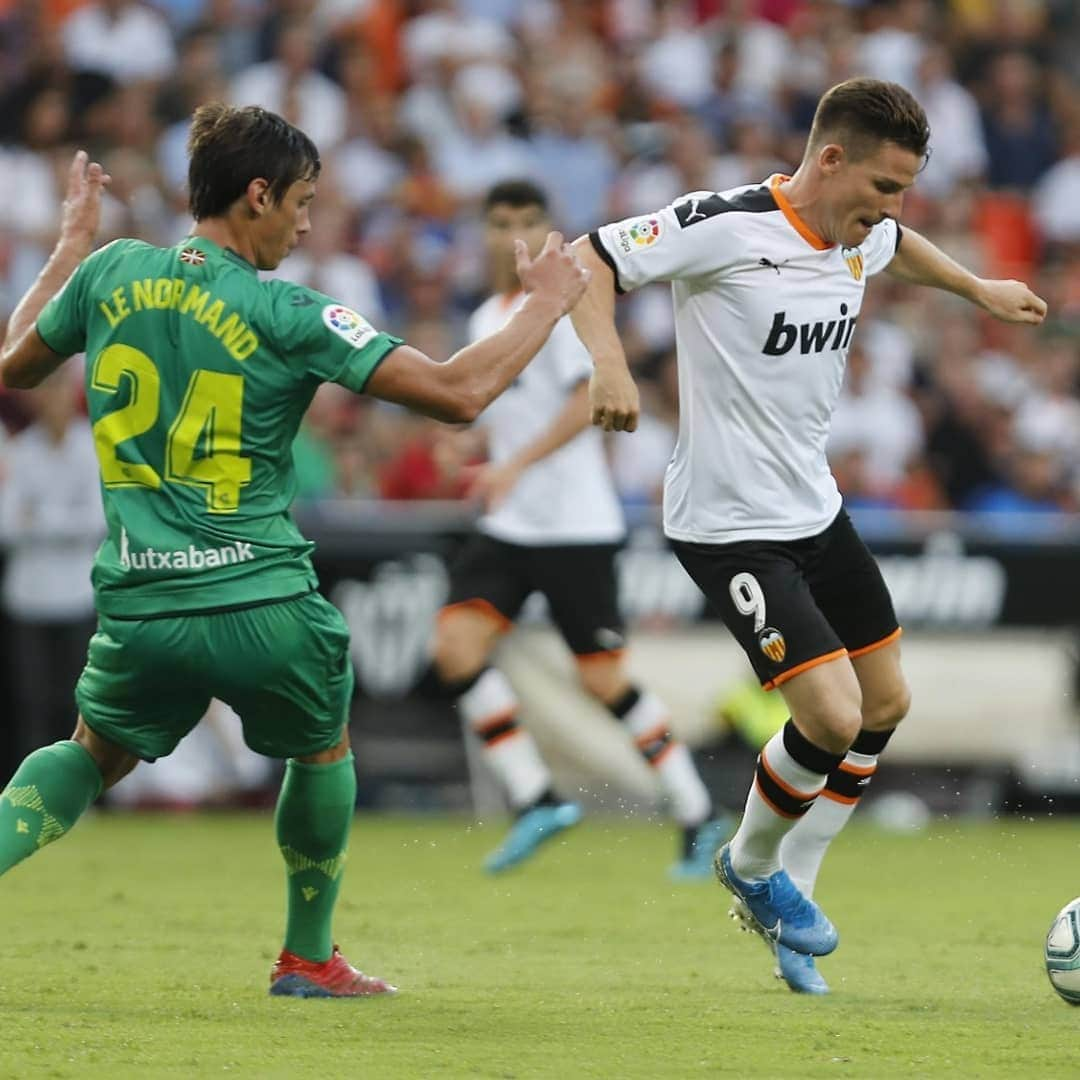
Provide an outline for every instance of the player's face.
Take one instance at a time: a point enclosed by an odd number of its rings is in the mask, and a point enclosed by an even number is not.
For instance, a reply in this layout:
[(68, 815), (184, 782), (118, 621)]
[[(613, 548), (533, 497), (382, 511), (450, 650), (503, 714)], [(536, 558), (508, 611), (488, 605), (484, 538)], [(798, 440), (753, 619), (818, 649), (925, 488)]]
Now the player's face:
[(871, 154), (856, 161), (844, 156), (830, 177), (829, 196), (831, 207), (830, 235), (825, 238), (846, 247), (857, 247), (865, 241), (873, 226), (888, 216), (897, 220), (901, 214), (904, 194), (912, 185), (922, 162), (918, 155), (886, 140)]
[(542, 248), (550, 227), (546, 212), (536, 204), (520, 207), (498, 204), (488, 210), (485, 222), (485, 242), (493, 276), (498, 288), (509, 288), (511, 282), (516, 282), (514, 240), (519, 237), (527, 244), (530, 256), (535, 257)]
[(269, 202), (258, 222), (255, 248), (256, 264), (259, 269), (268, 270), (275, 269), (297, 245), (301, 237), (310, 231), (309, 207), (315, 194), (315, 184), (311, 180), (301, 179), (292, 184), (278, 203)]

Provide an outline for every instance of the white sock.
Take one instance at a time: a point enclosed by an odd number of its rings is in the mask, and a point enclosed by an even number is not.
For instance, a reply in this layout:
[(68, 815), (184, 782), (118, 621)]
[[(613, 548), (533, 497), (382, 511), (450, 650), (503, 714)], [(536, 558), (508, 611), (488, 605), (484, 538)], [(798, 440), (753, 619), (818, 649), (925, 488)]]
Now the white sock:
[(672, 817), (683, 827), (696, 827), (708, 819), (712, 811), (711, 798), (694, 764), (688, 747), (673, 736), (669, 726), (669, 712), (663, 702), (650, 691), (633, 689), (611, 711), (625, 723), (639, 751), (654, 771), (670, 806)]
[(781, 868), (780, 845), (784, 837), (808, 811), (825, 785), (828, 775), (842, 759), (842, 755), (832, 754), (813, 744), (789, 720), (783, 729), (771, 738), (759, 756), (754, 780), (747, 798), (743, 819), (731, 843), (730, 853), (733, 869), (739, 877), (749, 879), (766, 878)]
[(551, 786), (551, 776), (531, 735), (519, 726), (516, 719), (519, 703), (511, 685), (502, 673), (489, 667), (467, 691), (458, 698), (458, 706), (470, 727), (483, 741), (485, 750), (484, 758), (496, 775), (514, 808), (519, 809), (536, 801)]
[(812, 898), (822, 862), (828, 846), (849, 820), (877, 765), (877, 755), (862, 754), (849, 751), (839, 766), (831, 773), (821, 796), (800, 821), (784, 836), (780, 851), (781, 863), (805, 897)]

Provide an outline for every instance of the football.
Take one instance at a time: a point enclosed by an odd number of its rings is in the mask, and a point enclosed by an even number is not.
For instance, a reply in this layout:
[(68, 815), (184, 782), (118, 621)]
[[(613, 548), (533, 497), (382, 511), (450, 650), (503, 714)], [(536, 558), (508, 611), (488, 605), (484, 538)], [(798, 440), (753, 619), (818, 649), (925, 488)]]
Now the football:
[(1047, 934), (1044, 953), (1045, 965), (1051, 984), (1062, 999), (1072, 1005), (1080, 1005), (1080, 897), (1065, 906), (1056, 917)]

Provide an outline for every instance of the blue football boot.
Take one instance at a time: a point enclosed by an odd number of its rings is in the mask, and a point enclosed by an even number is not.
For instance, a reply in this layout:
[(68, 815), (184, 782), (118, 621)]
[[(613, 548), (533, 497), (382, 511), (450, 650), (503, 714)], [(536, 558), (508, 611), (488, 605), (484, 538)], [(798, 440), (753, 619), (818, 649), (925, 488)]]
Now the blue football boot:
[(498, 873), (508, 869), (531, 857), (541, 845), (559, 833), (578, 823), (582, 817), (582, 810), (577, 803), (565, 802), (552, 805), (542, 804), (524, 812), (514, 823), (502, 844), (486, 858), (484, 866), (489, 873)]
[(689, 851), (680, 860), (668, 868), (668, 877), (676, 881), (709, 880), (713, 874), (713, 860), (717, 850), (733, 830), (733, 821), (731, 817), (725, 816), (719, 818), (708, 820), (698, 826)]
[(719, 849), (714, 861), (714, 869), (721, 884), (744, 903), (750, 926), (770, 943), (777, 943), (804, 955), (821, 956), (831, 953), (837, 947), (838, 935), (835, 928), (817, 905), (803, 896), (782, 868), (765, 879), (750, 881), (739, 878), (732, 870), (729, 842)]
[[(785, 983), (793, 992), (815, 995), (823, 995), (829, 993), (829, 987), (821, 974), (817, 970), (814, 957), (800, 953), (774, 942), (764, 941), (775, 961), (774, 976)], [(729, 915), (738, 922), (740, 930), (747, 932), (757, 932), (745, 903), (739, 897), (733, 897), (733, 903)]]
[(776, 977), (784, 981), (793, 992), (814, 995), (824, 995), (830, 992), (827, 983), (816, 967), (815, 958), (810, 955), (800, 953), (776, 943), (775, 952), (777, 965), (774, 973)]

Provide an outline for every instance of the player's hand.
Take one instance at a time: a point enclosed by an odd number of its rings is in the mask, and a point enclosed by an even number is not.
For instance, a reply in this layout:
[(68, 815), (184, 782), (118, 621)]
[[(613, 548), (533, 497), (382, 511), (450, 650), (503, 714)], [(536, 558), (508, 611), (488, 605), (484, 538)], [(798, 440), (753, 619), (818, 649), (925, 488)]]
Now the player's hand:
[(61, 229), (61, 241), (79, 245), (89, 251), (99, 228), (102, 193), (112, 179), (98, 162), (88, 162), (88, 154), (80, 149), (74, 156), (69, 171), (66, 195), (62, 208)]
[(637, 427), (640, 410), (639, 391), (624, 363), (616, 365), (595, 367), (589, 383), (589, 395), (592, 423), (606, 431), (620, 431), (633, 432)]
[(574, 307), (586, 289), (592, 273), (581, 265), (560, 232), (552, 231), (548, 235), (542, 249), (535, 259), (530, 259), (525, 242), (518, 237), (514, 242), (515, 260), (518, 277), (525, 292), (543, 297), (556, 303), (564, 315)]
[(477, 467), (472, 475), (467, 492), (468, 496), (482, 500), (486, 512), (491, 512), (501, 505), (517, 483), (522, 470), (510, 461), (499, 466), (488, 464)]
[(1030, 290), (1025, 283), (1014, 280), (989, 280), (983, 279), (981, 283), (979, 303), (990, 314), (1005, 322), (1039, 324), (1044, 320), (1047, 310), (1046, 302)]

